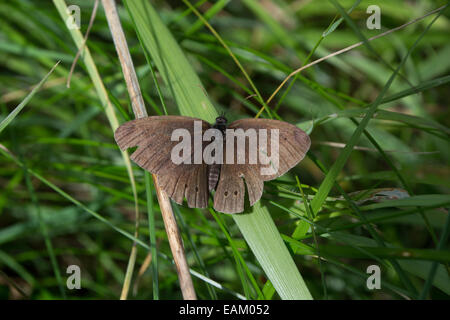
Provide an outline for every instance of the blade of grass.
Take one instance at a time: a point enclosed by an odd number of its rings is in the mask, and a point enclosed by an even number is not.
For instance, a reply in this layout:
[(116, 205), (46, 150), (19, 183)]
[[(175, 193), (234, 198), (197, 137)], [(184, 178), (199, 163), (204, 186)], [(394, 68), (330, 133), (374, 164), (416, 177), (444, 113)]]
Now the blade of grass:
[(39, 223), (40, 227), (50, 259), (51, 264), (56, 278), (59, 290), (63, 299), (66, 299), (66, 295), (62, 278), (58, 262), (56, 258), (51, 239), (48, 230), (47, 226), (42, 217), (40, 208), (37, 196), (31, 182), (25, 163), (23, 169), (27, 188), (35, 208), (36, 213)]
[[(389, 165), (397, 175), (404, 188), (406, 189), (408, 193), (412, 195), (412, 190), (409, 185), (394, 165), (390, 159), (376, 141), (370, 134), (366, 134), (367, 137), (374, 146), (376, 147), (383, 158)], [(369, 47), (370, 50), (375, 53), (375, 52), (370, 44), (364, 36), (354, 24), (350, 17), (346, 13), (344, 9), (334, 0), (330, 0), (336, 8), (340, 11), (341, 15), (345, 18), (347, 22), (358, 35), (363, 38), (364, 44)], [(419, 207), (420, 213), (430, 234), (433, 241), (437, 246), (438, 241), (437, 237), (426, 216)], [(392, 81), (399, 74), (401, 69), (406, 62), (408, 57), (414, 48), (418, 41), (416, 41), (402, 61), (399, 67), (397, 68), (392, 76)], [(441, 10), (435, 18), (436, 20), (444, 10), (445, 10), (446, 6), (441, 6)], [(379, 100), (378, 97), (375, 102), (376, 106), (374, 110), (378, 107), (378, 105), (382, 100), (382, 96)], [(419, 40), (425, 35), (426, 31), (424, 31), (418, 39)], [(382, 95), (383, 97), (389, 88), (391, 84), (387, 88), (385, 87), (386, 91)], [(354, 125), (358, 125), (358, 122), (353, 119), (351, 120), (356, 124)], [(428, 27), (432, 27), (431, 26), (435, 20), (433, 20)], [(364, 132), (367, 130), (363, 130)]]
[[(394, 260), (393, 263), (399, 273), (399, 275), (403, 275), (401, 278), (405, 280), (405, 284), (408, 284), (408, 287), (412, 290), (413, 288), (410, 282), (406, 276), (404, 276), (400, 269), (400, 268), (396, 262)], [(377, 238), (381, 246), (383, 244), (382, 239), (378, 237), (376, 233), (370, 225), (368, 225), (366, 226), (370, 229), (371, 235), (372, 233), (374, 237)], [(372, 143), (378, 148), (376, 149), (380, 149), (379, 147), (373, 139), (371, 139)], [(359, 213), (359, 210), (357, 210), (357, 207), (353, 205), (354, 210)], [(365, 130), (364, 129), (364, 133), (367, 135), (368, 135)], [(388, 163), (391, 163), (389, 160)], [(379, 151), (382, 152), (382, 151), (383, 150)], [(346, 200), (348, 198), (347, 196)], [(369, 139), (371, 138), (370, 136)]]
[[(328, 297), (327, 292), (327, 288), (325, 276), (323, 269), (321, 256), (320, 253), (319, 246), (315, 230), (315, 226), (311, 224), (311, 228), (315, 246), (315, 249), (317, 253), (318, 257), (319, 268), (321, 275), (322, 285), (324, 293), (323, 296), (326, 301)], [(299, 179), (297, 175), (295, 176), (298, 187), (301, 193), (302, 199), (306, 209), (307, 215), (308, 213), (308, 217), (311, 221), (315, 220), (311, 209), (310, 204), (303, 191), (303, 189)]]
[[(237, 269), (243, 283), (247, 283), (241, 270), (241, 266), (244, 269), (252, 284), (253, 288), (256, 292), (259, 300), (264, 298), (263, 293), (262, 293), (253, 276), (247, 266), (242, 256), (237, 249), (225, 225), (223, 220), (214, 210), (210, 208), (210, 212), (219, 225), (222, 231), (225, 235), (232, 249), (234, 258), (236, 259)], [(245, 292), (249, 292), (247, 289)]]
[[(79, 29), (71, 28), (69, 31), (79, 51), (81, 48), (81, 57), (86, 67), (88, 73), (91, 78), (108, 120), (113, 131), (119, 126), (118, 120), (113, 107), (94, 61), (90, 53), (89, 48), (85, 45), (83, 36)], [(129, 156), (127, 152), (121, 152), (130, 179), (130, 183), (132, 188), (135, 206), (135, 216), (139, 218), (138, 204), (138, 200), (135, 181)], [(133, 244), (127, 269), (126, 277), (122, 291), (121, 297), (125, 297), (128, 292), (130, 284), (132, 270), (134, 265), (136, 245)], [(69, 17), (68, 13), (69, 11), (64, 0), (52, 0), (59, 13), (63, 21), (67, 21)], [(140, 219), (136, 219), (137, 224)], [(134, 231), (137, 232), (138, 228)]]
[[(244, 2), (268, 25), (270, 26), (274, 33), (279, 35), (281, 39), (285, 39), (284, 43), (293, 49), (295, 49), (295, 46), (292, 41), (290, 37), (276, 21), (267, 14), (267, 13), (257, 1), (251, 0), (245, 0)], [(323, 33), (313, 48), (302, 63), (303, 66), (308, 63), (308, 62), (325, 37), (337, 28), (342, 21), (342, 18), (335, 22), (334, 23), (335, 17), (327, 29), (327, 31)], [(299, 76), (298, 72), (285, 91), (273, 110), (278, 111), (279, 108), (284, 99), (291, 89)], [(348, 10), (350, 14), (356, 6), (358, 6), (361, 0), (356, 0), (352, 7)], [(266, 104), (268, 104), (273, 100), (274, 95), (272, 95), (267, 99)], [(257, 113), (259, 114), (263, 111), (261, 110)]]
[[(173, 204), (173, 208), (180, 226), (181, 232), (186, 235), (186, 240), (184, 243), (188, 243), (191, 249), (194, 254), (195, 259), (197, 263), (200, 267), (202, 272), (208, 277), (210, 277), (209, 273), (197, 247), (195, 243), (192, 238), (189, 228), (184, 219), (182, 215), (178, 206)], [(209, 299), (213, 300), (217, 300), (217, 295), (213, 287), (207, 283), (206, 285), (208, 290), (209, 295)]]
[[(249, 83), (262, 106), (264, 111), (265, 110), (270, 118), (272, 118), (272, 115), (257, 87), (256, 87), (248, 74), (245, 70), (242, 65), (225, 42), (215, 30), (208, 22), (199, 12), (199, 11), (192, 6), (188, 0), (182, 0), (197, 16), (211, 32), (224, 48), (241, 71), (246, 79)], [(256, 117), (257, 117), (261, 114), (257, 114)]]
[[(364, 41), (359, 42), (340, 50), (318, 59), (299, 68), (295, 70), (288, 75), (271, 95), (268, 100), (272, 100), (273, 98), (281, 89), (287, 82), (290, 78), (301, 72), (301, 71), (321, 62), (341, 54), (349, 51), (355, 48), (364, 44)], [(396, 31), (404, 28), (409, 25), (417, 22), (423, 19), (428, 16), (438, 12), (442, 12), (447, 6), (442, 6), (430, 12), (423, 16), (413, 20), (400, 26), (382, 33), (373, 37), (369, 38), (368, 41), (371, 41), (379, 38)]]
[[(200, 81), (178, 45), (151, 5), (146, 0), (125, 1), (132, 19), (136, 22), (136, 28), (145, 46), (150, 54), (166, 85), (171, 91), (180, 111), (184, 115), (202, 118), (207, 121), (212, 122), (218, 114), (201, 89)], [(232, 216), (260, 264), (282, 299), (311, 299), (311, 295), (302, 278), (267, 209), (259, 203), (252, 208), (250, 213)]]
[[(231, 1), (229, 0), (220, 0), (215, 3), (206, 11), (204, 15), (205, 19), (209, 20), (215, 16), (217, 14)], [(188, 36), (196, 32), (203, 26), (203, 22), (201, 20), (197, 20), (189, 29), (185, 31), (185, 35)]]
[[(433, 262), (433, 263), (431, 267), (425, 283), (419, 297), (419, 299), (425, 299), (428, 295), (430, 289), (433, 283), (436, 273), (438, 267), (438, 263), (437, 261)], [(438, 244), (437, 249), (438, 251), (443, 250), (447, 245), (448, 247), (448, 239), (450, 231), (450, 215), (448, 211), (447, 212), (447, 216), (445, 226), (441, 236), (441, 238)]]
[[(376, 241), (379, 246), (384, 247), (386, 246), (382, 238), (373, 227), (372, 225), (368, 223), (367, 219), (361, 212), (359, 208), (349, 196), (335, 180), (334, 183), (336, 187), (343, 196), (352, 209), (363, 222), (365, 227), (366, 227), (371, 235)], [(390, 261), (404, 285), (410, 291), (412, 296), (416, 296), (416, 290), (409, 278), (396, 260), (392, 259)], [(322, 164), (318, 161), (316, 157), (310, 153), (310, 156), (319, 168), (325, 173), (327, 178), (330, 171), (326, 170)], [(316, 199), (317, 195), (320, 191), (320, 186), (318, 190), (312, 201)], [(293, 234), (296, 234), (297, 230), (295, 230)]]

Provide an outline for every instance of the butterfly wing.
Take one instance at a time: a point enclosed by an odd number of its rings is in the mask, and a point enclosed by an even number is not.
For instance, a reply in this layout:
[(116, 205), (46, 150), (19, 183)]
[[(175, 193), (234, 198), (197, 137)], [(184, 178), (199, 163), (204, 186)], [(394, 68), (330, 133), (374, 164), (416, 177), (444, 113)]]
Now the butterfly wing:
[[(201, 125), (202, 133), (210, 127), (208, 123), (200, 119), (181, 116), (152, 116), (126, 122), (119, 127), (114, 133), (115, 139), (121, 150), (125, 150), (128, 148), (138, 146), (137, 150), (132, 154), (130, 158), (139, 165), (139, 166), (157, 176), (160, 187), (178, 204), (182, 204), (184, 198), (186, 198), (189, 207), (203, 208), (207, 207), (209, 192), (208, 194), (207, 175), (207, 165), (202, 162), (201, 164), (194, 164), (193, 158), (194, 150), (194, 121), (201, 121)], [(188, 130), (191, 137), (191, 164), (175, 164), (171, 158), (172, 150), (180, 142), (171, 140), (173, 131), (180, 128)]]
[[(247, 188), (250, 205), (252, 205), (261, 198), (263, 190), (264, 182), (277, 178), (285, 173), (303, 159), (310, 146), (310, 141), (309, 137), (305, 132), (293, 125), (282, 121), (266, 119), (250, 119), (237, 120), (229, 125), (227, 129), (241, 129), (245, 132), (249, 129), (253, 129), (257, 132), (261, 129), (266, 129), (267, 135), (266, 146), (261, 140), (259, 135), (257, 143), (258, 161), (256, 164), (250, 164), (248, 155), (250, 148), (248, 136), (245, 139), (245, 154), (247, 155), (244, 164), (237, 164), (237, 155), (238, 153), (236, 139), (234, 145), (234, 162), (231, 164), (225, 162), (222, 166), (219, 180), (214, 198), (214, 207), (216, 211), (227, 213), (238, 213), (244, 211), (245, 188), (243, 179)], [(262, 164), (259, 157), (262, 153), (269, 157), (273, 156), (278, 158), (278, 163), (276, 166), (271, 162), (267, 164)], [(272, 146), (272, 135), (274, 135), (274, 141), (278, 141), (278, 153)], [(277, 129), (278, 135), (278, 139), (276, 139), (276, 135), (272, 129)], [(229, 151), (224, 147), (225, 158)], [(226, 137), (227, 143), (230, 138), (227, 133)]]

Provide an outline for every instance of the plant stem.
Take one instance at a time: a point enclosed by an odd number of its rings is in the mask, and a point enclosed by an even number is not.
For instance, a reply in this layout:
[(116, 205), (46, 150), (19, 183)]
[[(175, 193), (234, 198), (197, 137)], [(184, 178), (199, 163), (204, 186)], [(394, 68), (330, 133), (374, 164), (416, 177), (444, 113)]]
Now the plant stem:
[[(114, 42), (119, 58), (131, 101), (134, 114), (138, 118), (146, 117), (147, 113), (142, 96), (134, 67), (117, 11), (114, 0), (102, 0), (102, 2)], [(179, 230), (172, 209), (170, 201), (166, 193), (159, 187), (156, 175), (152, 175), (166, 231), (178, 274), (184, 300), (195, 300), (196, 296), (189, 270)]]

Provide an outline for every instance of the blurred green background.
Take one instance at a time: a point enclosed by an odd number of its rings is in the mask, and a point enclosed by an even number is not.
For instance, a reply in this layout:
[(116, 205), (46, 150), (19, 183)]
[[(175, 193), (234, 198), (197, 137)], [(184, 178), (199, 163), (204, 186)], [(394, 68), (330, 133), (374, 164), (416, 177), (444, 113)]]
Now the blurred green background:
[[(279, 118), (299, 126), (310, 134), (312, 145), (307, 158), (287, 175), (265, 185), (262, 203), (267, 206), (314, 299), (397, 299), (414, 298), (448, 299), (450, 293), (448, 236), (449, 178), (449, 125), (450, 13), (447, 9), (426, 32), (435, 14), (405, 28), (305, 70), (279, 92), (269, 106)], [(82, 62), (78, 61), (69, 90), (65, 85), (77, 48), (52, 1), (15, 0), (0, 2), (0, 121), (4, 121), (59, 59), (60, 64), (21, 112), (0, 134), (0, 147), (14, 155), (16, 162), (4, 150), (0, 156), (0, 299), (117, 299), (122, 289), (132, 242), (92, 214), (97, 213), (123, 231), (134, 234), (134, 200), (127, 172), (100, 100)], [(350, 15), (340, 22), (341, 14), (333, 2), (316, 0), (283, 1), (279, 0), (203, 1), (192, 2), (227, 43), (266, 100), (290, 72), (309, 62), (422, 16), (448, 2), (441, 1), (337, 1)], [(190, 267), (201, 275), (192, 277), (198, 297), (202, 299), (255, 298), (259, 287), (268, 299), (279, 299), (268, 287), (266, 276), (231, 218), (222, 214), (213, 215), (207, 210), (190, 209), (174, 205)], [(229, 120), (255, 116), (261, 107), (244, 76), (223, 47), (182, 1), (150, 1), (181, 47), (199, 76), (208, 96), (219, 111), (225, 111)], [(128, 299), (153, 299), (156, 282), (160, 299), (181, 299), (179, 285), (155, 194), (151, 207), (155, 213), (156, 244), (159, 252), (157, 283), (149, 267), (150, 252), (140, 245)], [(308, 200), (312, 200), (325, 176), (352, 135), (370, 103), (374, 102), (403, 57), (422, 34), (422, 38), (387, 92), (374, 118), (348, 159), (337, 180), (341, 188), (334, 188), (314, 220), (314, 229), (298, 216), (308, 217), (304, 202), (293, 175), (298, 175)], [(87, 42), (120, 123), (134, 118), (117, 56), (101, 4)], [(119, 12), (149, 114), (160, 115), (164, 113), (146, 55), (139, 42), (133, 22), (127, 9), (119, 1)], [(146, 191), (143, 171), (133, 164), (141, 212), (140, 239), (148, 244), (149, 235)], [(366, 267), (376, 264), (382, 269), (381, 290), (368, 290)], [(381, 30), (366, 28), (367, 7), (375, 3), (381, 8)], [(68, 265), (81, 266), (81, 290), (66, 289)], [(82, 34), (86, 32), (94, 1), (65, 1), (80, 7)], [(168, 114), (178, 114), (173, 97), (155, 69)], [(295, 228), (303, 232), (292, 235)]]

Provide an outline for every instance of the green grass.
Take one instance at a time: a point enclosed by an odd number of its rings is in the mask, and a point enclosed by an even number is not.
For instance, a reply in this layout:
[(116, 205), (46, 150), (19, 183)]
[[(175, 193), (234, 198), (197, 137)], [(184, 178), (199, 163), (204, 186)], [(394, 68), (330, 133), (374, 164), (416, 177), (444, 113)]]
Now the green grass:
[[(267, 105), (261, 116), (283, 119), (307, 131), (313, 141), (309, 154), (301, 163), (282, 178), (266, 183), (262, 200), (244, 215), (233, 216), (174, 205), (197, 295), (201, 299), (403, 299), (448, 299), (450, 294), (448, 237), (450, 197), (449, 192), (449, 76), (448, 11), (433, 15), (392, 34), (368, 43), (366, 39), (419, 17), (447, 2), (421, 0), (412, 5), (399, 0), (381, 4), (382, 31), (365, 29), (367, 1), (196, 1), (170, 2), (132, 0), (118, 7), (149, 115), (180, 114), (211, 120), (224, 110), (230, 120), (255, 116), (285, 77), (300, 66), (359, 41), (366, 41), (363, 46), (298, 73)], [(73, 1), (81, 6), (81, 31), (65, 28), (65, 1), (45, 2), (18, 0), (0, 3), (0, 299), (118, 299), (131, 280), (128, 299), (181, 299), (179, 284), (150, 176), (129, 161), (128, 154), (120, 152), (113, 139), (113, 129), (134, 117), (119, 64), (103, 10), (99, 10), (87, 44), (89, 52), (82, 55), (73, 75), (70, 90), (64, 86), (74, 56), (86, 31), (92, 7), (91, 1)], [(67, 267), (72, 264), (81, 266), (83, 290), (71, 291), (65, 285)], [(382, 269), (382, 290), (366, 289), (367, 266), (377, 263)], [(153, 260), (136, 287), (138, 271), (150, 251)], [(135, 235), (135, 204), (140, 212), (138, 239)], [(374, 195), (378, 191), (389, 195), (410, 194), (399, 199)], [(136, 261), (130, 252), (134, 240), (137, 244)], [(62, 62), (49, 73), (58, 60)]]

